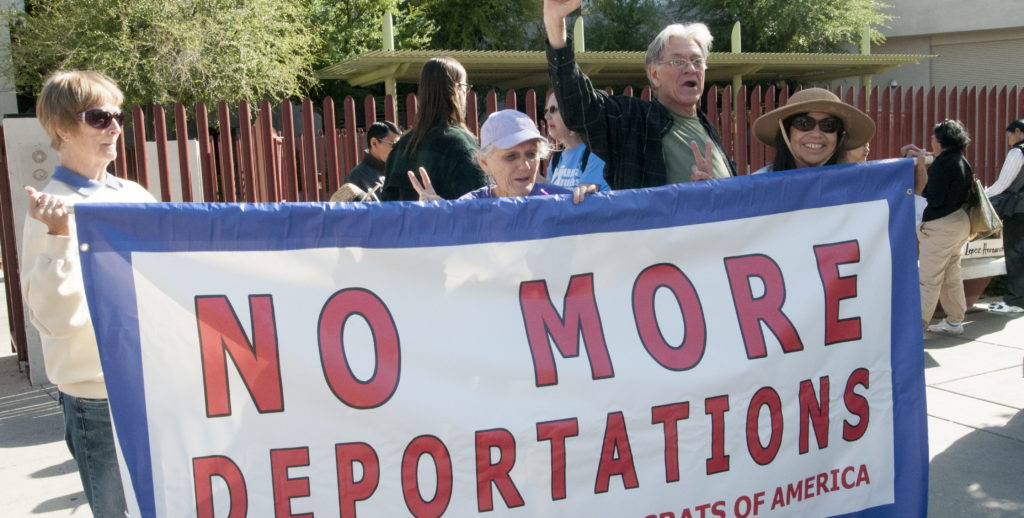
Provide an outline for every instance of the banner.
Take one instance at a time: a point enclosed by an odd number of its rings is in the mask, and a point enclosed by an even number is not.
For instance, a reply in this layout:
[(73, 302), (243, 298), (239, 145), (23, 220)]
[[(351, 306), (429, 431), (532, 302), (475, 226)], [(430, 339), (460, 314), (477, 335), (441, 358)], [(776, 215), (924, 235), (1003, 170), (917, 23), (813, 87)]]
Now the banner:
[(432, 203), (170, 204), (79, 206), (76, 211), (87, 291), (103, 363), (132, 508), (141, 516), (264, 517), (608, 516), (646, 518), (821, 516), (925, 516), (927, 484), (927, 439), (910, 160), (894, 160), (597, 194), (576, 206), (565, 196)]

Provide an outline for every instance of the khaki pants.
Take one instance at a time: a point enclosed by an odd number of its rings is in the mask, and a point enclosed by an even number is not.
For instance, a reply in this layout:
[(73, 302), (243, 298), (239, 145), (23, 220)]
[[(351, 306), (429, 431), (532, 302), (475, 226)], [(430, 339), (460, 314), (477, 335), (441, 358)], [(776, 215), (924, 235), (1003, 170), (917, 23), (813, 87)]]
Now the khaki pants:
[(966, 310), (966, 302), (961, 277), (960, 254), (970, 232), (970, 221), (964, 210), (957, 210), (947, 216), (922, 223), (918, 229), (919, 249), (919, 275), (922, 317), (923, 326), (927, 326), (935, 311), (937, 302), (941, 303), (949, 323), (958, 323), (963, 321)]

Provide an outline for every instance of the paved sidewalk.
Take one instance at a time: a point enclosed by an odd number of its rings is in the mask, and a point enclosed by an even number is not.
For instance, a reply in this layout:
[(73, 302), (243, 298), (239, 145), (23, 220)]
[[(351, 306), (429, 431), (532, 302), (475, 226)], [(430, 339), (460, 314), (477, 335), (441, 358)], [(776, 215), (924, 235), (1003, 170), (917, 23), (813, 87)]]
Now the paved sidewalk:
[[(929, 518), (991, 518), (1024, 517), (1024, 328), (1024, 315), (1010, 316), (981, 311), (968, 314), (963, 337), (929, 335), (925, 348), (930, 466)], [(6, 309), (0, 296), (0, 476), (0, 518), (68, 517), (91, 518), (74, 463), (63, 441), (62, 422), (54, 388), (31, 388), (8, 347)]]
[(63, 440), (63, 421), (55, 387), (38, 388), (30, 386), (25, 373), (19, 371), (16, 355), (11, 351), (6, 303), (3, 293), (3, 280), (0, 278), (0, 518), (61, 517), (89, 518), (93, 516), (89, 509), (75, 464)]
[[(1024, 517), (1024, 368), (1024, 313), (1013, 316), (980, 311), (967, 314), (964, 336), (958, 337), (930, 335), (925, 342), (925, 368), (930, 460), (929, 517), (940, 518), (995, 517)], [(983, 309), (988, 301), (982, 301), (974, 307)]]

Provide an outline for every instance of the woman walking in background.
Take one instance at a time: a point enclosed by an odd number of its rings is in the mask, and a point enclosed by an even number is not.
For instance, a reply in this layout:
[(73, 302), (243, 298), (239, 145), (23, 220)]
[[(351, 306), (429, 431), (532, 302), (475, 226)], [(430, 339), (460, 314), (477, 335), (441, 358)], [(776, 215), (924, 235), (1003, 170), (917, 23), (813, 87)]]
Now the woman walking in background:
[[(936, 159), (927, 169), (927, 182), (924, 187), (923, 196), (927, 202), (918, 231), (919, 249), (919, 277), (923, 326), (933, 332), (958, 335), (963, 333), (962, 322), (966, 312), (966, 302), (961, 278), (960, 253), (969, 236), (970, 226), (968, 215), (962, 208), (967, 198), (969, 187), (973, 181), (973, 170), (962, 154), (970, 142), (969, 134), (958, 120), (947, 120), (935, 125), (931, 139), (931, 147)], [(947, 316), (937, 324), (928, 325), (939, 302)]]

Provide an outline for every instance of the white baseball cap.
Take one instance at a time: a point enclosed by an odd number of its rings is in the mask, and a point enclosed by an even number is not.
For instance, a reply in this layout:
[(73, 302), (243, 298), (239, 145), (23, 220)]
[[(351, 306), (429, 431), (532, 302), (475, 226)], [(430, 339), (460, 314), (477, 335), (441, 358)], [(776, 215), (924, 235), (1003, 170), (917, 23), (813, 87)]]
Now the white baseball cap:
[(491, 114), (484, 123), (480, 130), (481, 148), (491, 145), (501, 149), (509, 149), (529, 140), (544, 140), (545, 138), (538, 130), (534, 122), (525, 114), (516, 110), (506, 109)]

